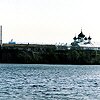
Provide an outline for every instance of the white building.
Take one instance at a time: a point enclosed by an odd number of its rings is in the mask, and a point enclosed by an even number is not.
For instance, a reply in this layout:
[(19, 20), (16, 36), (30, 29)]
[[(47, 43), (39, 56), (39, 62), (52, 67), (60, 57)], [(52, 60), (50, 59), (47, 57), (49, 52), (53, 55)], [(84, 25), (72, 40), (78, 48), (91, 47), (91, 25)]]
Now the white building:
[(88, 50), (100, 50), (100, 45), (95, 43), (91, 41), (93, 39), (89, 36), (90, 37), (86, 37), (83, 33), (81, 28), (81, 32), (78, 36), (77, 38), (76, 36), (72, 39), (75, 41), (71, 43), (71, 48), (77, 49)]

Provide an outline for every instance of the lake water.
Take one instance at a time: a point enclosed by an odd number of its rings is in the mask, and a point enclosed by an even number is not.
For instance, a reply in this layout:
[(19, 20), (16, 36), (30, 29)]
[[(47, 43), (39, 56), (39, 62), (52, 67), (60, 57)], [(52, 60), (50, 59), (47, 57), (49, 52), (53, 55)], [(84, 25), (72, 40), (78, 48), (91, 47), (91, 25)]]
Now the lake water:
[(56, 65), (32, 64), (0, 64), (0, 100), (100, 100), (100, 65)]

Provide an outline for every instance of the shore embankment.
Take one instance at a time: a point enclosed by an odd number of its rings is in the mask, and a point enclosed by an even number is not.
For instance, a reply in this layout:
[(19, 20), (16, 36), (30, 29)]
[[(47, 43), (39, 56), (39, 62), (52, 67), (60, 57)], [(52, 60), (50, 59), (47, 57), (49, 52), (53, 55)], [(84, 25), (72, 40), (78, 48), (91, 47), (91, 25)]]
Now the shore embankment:
[(0, 50), (0, 63), (17, 63), (21, 64), (19, 63), (30, 64), (83, 64), (81, 65), (90, 64), (100, 64), (100, 51), (90, 50), (76, 50), (72, 49), (70, 50), (66, 48), (62, 47), (64, 48), (60, 49), (62, 48), (58, 49), (55, 45), (31, 45), (27, 44), (29, 45), (14, 45), (16, 46), (12, 45), (4, 45)]

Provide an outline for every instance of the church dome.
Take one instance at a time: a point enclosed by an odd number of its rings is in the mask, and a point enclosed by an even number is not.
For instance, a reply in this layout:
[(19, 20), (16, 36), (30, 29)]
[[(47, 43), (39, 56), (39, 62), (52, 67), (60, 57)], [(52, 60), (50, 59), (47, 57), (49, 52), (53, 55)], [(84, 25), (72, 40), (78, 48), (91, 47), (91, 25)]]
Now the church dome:
[(87, 37), (85, 37), (84, 40), (87, 40)]
[(88, 39), (91, 40), (92, 39), (89, 35)]
[(83, 38), (85, 37), (85, 36), (82, 32), (77, 36)]
[(86, 37), (85, 36), (82, 31), (82, 30), (81, 28), (81, 32), (78, 36), (78, 37), (82, 38)]
[(72, 39), (76, 40), (77, 39), (76, 36)]

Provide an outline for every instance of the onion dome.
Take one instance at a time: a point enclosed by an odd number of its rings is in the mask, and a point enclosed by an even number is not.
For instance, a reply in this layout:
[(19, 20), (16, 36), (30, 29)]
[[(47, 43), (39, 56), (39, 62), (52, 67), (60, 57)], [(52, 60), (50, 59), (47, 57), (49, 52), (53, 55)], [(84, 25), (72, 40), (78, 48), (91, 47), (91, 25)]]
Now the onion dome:
[(72, 39), (76, 40), (77, 39), (76, 36)]
[(78, 36), (78, 37), (82, 38), (86, 37), (85, 36), (82, 31), (82, 30), (81, 28), (81, 32)]
[(87, 37), (85, 37), (84, 40), (87, 40)]
[(89, 40), (93, 39), (89, 36), (88, 39)]

